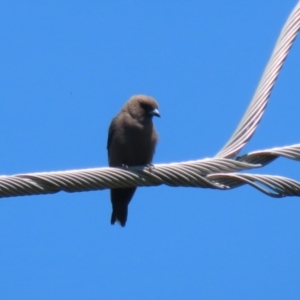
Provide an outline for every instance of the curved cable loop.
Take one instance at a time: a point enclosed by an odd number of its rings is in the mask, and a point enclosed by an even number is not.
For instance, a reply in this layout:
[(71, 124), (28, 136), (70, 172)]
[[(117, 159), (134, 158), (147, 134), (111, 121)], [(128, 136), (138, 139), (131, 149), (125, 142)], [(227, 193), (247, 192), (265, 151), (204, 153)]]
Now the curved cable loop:
[(234, 133), (222, 149), (217, 153), (216, 157), (232, 158), (238, 154), (238, 153), (250, 139), (254, 133), (261, 119), (271, 93), (279, 73), (292, 45), (298, 33), (300, 26), (300, 3), (298, 3), (290, 15), (284, 26), (278, 39), (272, 54), (256, 90), (248, 108)]
[(263, 166), (265, 166), (279, 157), (283, 157), (298, 161), (300, 161), (300, 144), (294, 144), (296, 145), (292, 145), (283, 147), (278, 147), (270, 149), (252, 152), (236, 158), (238, 159), (236, 160), (252, 164), (259, 164)]
[(280, 176), (265, 175), (257, 174), (248, 174), (232, 173), (228, 174), (223, 173), (219, 174), (211, 174), (207, 176), (210, 180), (214, 180), (227, 186), (227, 189), (231, 189), (239, 187), (246, 184), (250, 185), (269, 196), (273, 197), (278, 198), (289, 196), (300, 196), (300, 183), (292, 179)]
[(230, 139), (217, 155), (213, 158), (180, 163), (158, 164), (153, 167), (143, 166), (133, 167), (128, 169), (120, 168), (101, 168), (56, 172), (51, 172), (24, 174), (9, 176), (0, 176), (0, 198), (7, 197), (58, 193), (59, 191), (74, 192), (100, 190), (110, 188), (117, 188), (139, 186), (156, 186), (160, 185), (211, 188), (225, 190), (235, 188), (247, 183), (264, 193), (272, 197), (295, 196), (300, 196), (300, 183), (290, 179), (278, 176), (231, 173), (243, 170), (261, 167), (280, 156), (299, 160), (299, 145), (285, 147), (253, 152), (236, 159), (232, 159), (250, 139), (258, 126), (267, 104), (272, 89), (278, 76), (279, 72), (296, 36), (300, 26), (300, 3), (299, 1), (283, 28), (271, 57), (263, 74), (261, 80), (250, 104), (240, 123)]

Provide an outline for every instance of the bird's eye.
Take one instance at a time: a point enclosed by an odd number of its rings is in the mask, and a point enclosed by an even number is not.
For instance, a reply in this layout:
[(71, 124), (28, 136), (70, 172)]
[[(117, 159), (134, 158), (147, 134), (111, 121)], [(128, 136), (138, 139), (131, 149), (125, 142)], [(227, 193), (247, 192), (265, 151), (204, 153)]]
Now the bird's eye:
[(152, 108), (149, 104), (145, 103), (140, 103), (140, 106), (147, 112), (151, 111), (152, 109)]

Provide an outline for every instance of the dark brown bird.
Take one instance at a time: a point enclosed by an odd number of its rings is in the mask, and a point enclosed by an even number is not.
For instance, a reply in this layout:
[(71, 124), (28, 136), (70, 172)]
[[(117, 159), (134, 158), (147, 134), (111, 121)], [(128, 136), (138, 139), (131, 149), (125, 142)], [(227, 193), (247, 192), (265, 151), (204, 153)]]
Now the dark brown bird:
[[(114, 167), (127, 166), (146, 165), (151, 163), (155, 151), (155, 147), (158, 139), (156, 131), (152, 121), (153, 116), (160, 117), (157, 102), (151, 97), (143, 95), (135, 95), (124, 105), (118, 115), (112, 121), (110, 125), (107, 144), (109, 166)], [(136, 187), (130, 188), (111, 189), (111, 198), (112, 206), (111, 225), (117, 221), (121, 226), (125, 226), (127, 218), (128, 205), (135, 192)]]

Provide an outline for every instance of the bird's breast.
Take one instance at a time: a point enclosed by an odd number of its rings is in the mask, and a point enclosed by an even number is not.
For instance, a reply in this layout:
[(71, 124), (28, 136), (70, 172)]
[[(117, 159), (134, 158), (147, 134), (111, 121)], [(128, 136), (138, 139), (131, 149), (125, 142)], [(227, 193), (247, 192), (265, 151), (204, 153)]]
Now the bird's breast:
[(114, 135), (111, 144), (109, 151), (109, 158), (111, 166), (121, 166), (122, 164), (130, 166), (139, 165), (143, 165), (151, 163), (155, 149), (155, 147), (157, 140), (157, 135), (153, 124), (147, 126), (143, 126), (139, 124), (134, 124), (134, 126), (123, 126), (121, 131)]

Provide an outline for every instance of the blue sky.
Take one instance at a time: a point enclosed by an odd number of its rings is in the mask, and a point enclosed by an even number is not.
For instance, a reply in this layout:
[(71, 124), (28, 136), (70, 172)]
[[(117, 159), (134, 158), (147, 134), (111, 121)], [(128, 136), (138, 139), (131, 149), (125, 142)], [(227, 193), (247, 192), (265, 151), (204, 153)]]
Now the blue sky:
[[(248, 105), (283, 24), (297, 1), (203, 1), (50, 1), (3, 1), (0, 10), (0, 117), (1, 139), (0, 155), (1, 175), (33, 172), (66, 170), (107, 166), (106, 140), (109, 123), (130, 96), (139, 93), (151, 95), (158, 100), (162, 118), (154, 120), (160, 136), (154, 163), (178, 162), (214, 156), (231, 135)], [(161, 187), (139, 188), (130, 206), (128, 223), (125, 228), (110, 225), (111, 206), (108, 191), (9, 198), (0, 200), (0, 299), (296, 299), (300, 297), (299, 277), (300, 273), (300, 204), (297, 198), (272, 199), (248, 186), (225, 192), (206, 189)], [(296, 40), (273, 91), (265, 114), (256, 133), (242, 153), (300, 142), (298, 131), (300, 123), (299, 114), (300, 42)], [(299, 163), (283, 159), (278, 160), (255, 173), (281, 175), (300, 181)]]

